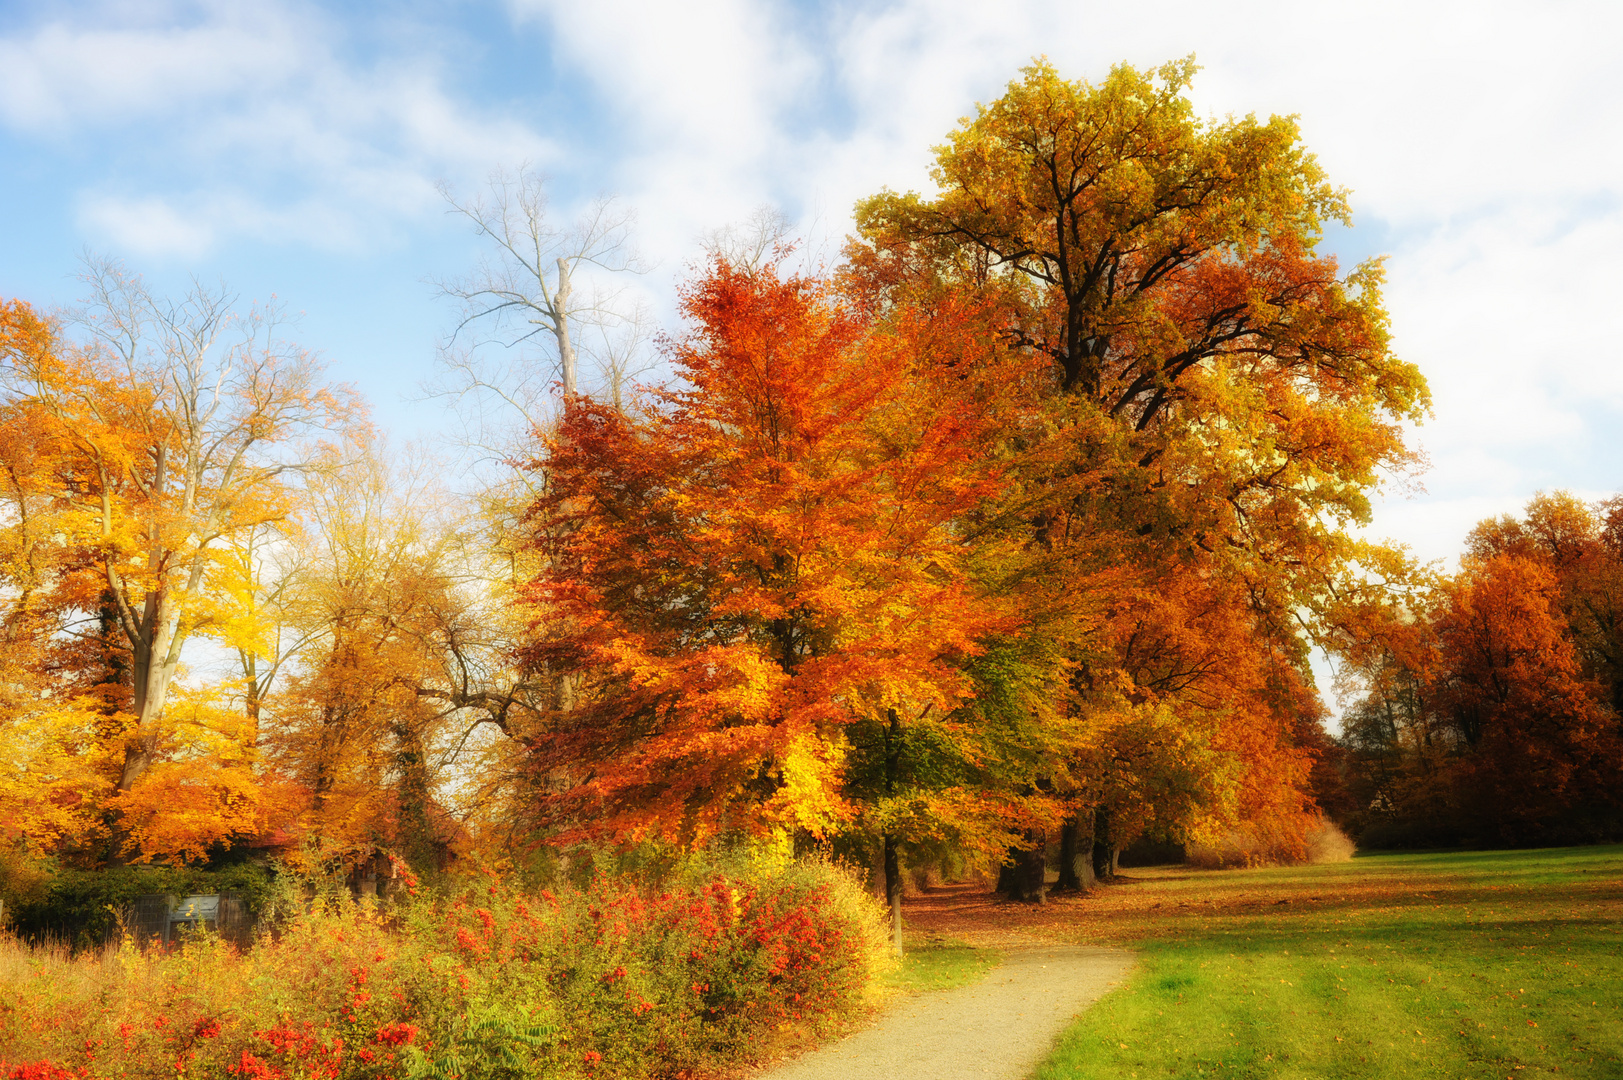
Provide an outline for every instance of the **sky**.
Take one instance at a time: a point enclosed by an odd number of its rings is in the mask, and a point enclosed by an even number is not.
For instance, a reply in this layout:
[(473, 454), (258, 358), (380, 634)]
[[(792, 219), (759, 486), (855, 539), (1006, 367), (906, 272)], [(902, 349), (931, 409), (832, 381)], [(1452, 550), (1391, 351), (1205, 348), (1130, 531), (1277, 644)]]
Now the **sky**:
[(398, 440), (435, 441), (454, 427), (443, 402), (423, 394), (454, 312), (432, 283), (470, 271), (482, 249), (436, 188), (474, 194), (494, 169), (526, 164), (547, 174), (554, 215), (565, 223), (596, 197), (611, 194), (636, 213), (635, 240), (649, 269), (631, 284), (668, 325), (675, 289), (701, 252), (700, 237), (769, 205), (786, 214), (812, 254), (836, 253), (856, 199), (885, 187), (929, 192), (930, 147), (1041, 54), (1069, 77), (1098, 80), (1120, 61), (1146, 68), (1194, 53), (1202, 67), (1190, 95), (1203, 115), (1292, 113), (1334, 183), (1350, 189), (1355, 228), (1331, 230), (1325, 244), (1347, 263), (1385, 254), (1395, 349), (1430, 379), (1435, 413), (1413, 436), (1430, 460), (1419, 492), (1392, 488), (1379, 500), (1370, 533), (1409, 544), (1422, 559), (1451, 559), (1480, 517), (1517, 510), (1536, 491), (1563, 488), (1592, 499), (1623, 489), (1623, 87), (1623, 4), (1378, 2), (959, 2), (843, 3), (643, 0), (359, 3), (0, 0), (0, 195), (11, 208), (0, 234), (0, 294), (48, 307), (74, 304), (83, 255), (118, 257), (160, 291), (180, 292), (192, 277), (301, 314), (294, 334), (371, 400), (376, 422)]

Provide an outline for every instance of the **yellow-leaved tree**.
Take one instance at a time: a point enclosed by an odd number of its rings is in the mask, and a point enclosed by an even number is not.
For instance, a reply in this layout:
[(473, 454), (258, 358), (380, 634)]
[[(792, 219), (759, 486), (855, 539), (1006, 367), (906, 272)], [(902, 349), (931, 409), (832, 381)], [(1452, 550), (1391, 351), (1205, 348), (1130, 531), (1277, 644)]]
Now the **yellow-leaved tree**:
[[(1336, 597), (1386, 554), (1348, 533), (1369, 518), (1369, 490), (1416, 463), (1403, 441), (1403, 424), (1423, 417), (1429, 398), (1418, 369), (1390, 352), (1378, 260), (1346, 270), (1317, 248), (1326, 220), (1350, 221), (1345, 195), (1330, 184), (1289, 117), (1202, 119), (1185, 93), (1197, 68), (1187, 59), (1147, 73), (1122, 64), (1097, 83), (1063, 78), (1047, 61), (1035, 62), (935, 148), (934, 192), (879, 194), (858, 203), (850, 272), (886, 310), (931, 305), (943, 294), (967, 293), (983, 300), (1004, 346), (1042, 360), (1047, 371), (1029, 406), (1040, 419), (1006, 441), (1010, 481), (983, 513), (978, 536), (1006, 552), (988, 584), (1016, 595), (1069, 691), (1057, 707), (1085, 734), (1073, 757), (1034, 757), (1028, 788), (1031, 802), (1064, 801), (1070, 833), (1117, 845), (1110, 823), (1148, 820), (1131, 800), (1161, 781), (1215, 794), (1223, 784), (1186, 784), (1165, 766), (1197, 756), (1245, 763), (1235, 802), (1241, 814), (1300, 820), (1317, 723), (1307, 646), (1331, 636)], [(1141, 623), (1157, 597), (1179, 597), (1166, 627), (1220, 625), (1227, 653)], [(1089, 762), (1130, 730), (1147, 766), (1131, 775)], [(1042, 813), (1028, 827), (1032, 894), (1041, 894)], [(1145, 658), (1146, 637), (1165, 638), (1166, 656)], [(1170, 716), (1198, 741), (1173, 738)]]
[[(240, 312), (226, 292), (196, 287), (181, 300), (160, 299), (117, 263), (92, 261), (84, 276), (90, 302), (67, 319), (46, 319), (21, 304), (8, 305), (1, 404), (20, 436), (8, 463), (17, 478), (10, 494), (18, 580), (30, 586), (13, 622), (19, 630), (39, 612), (56, 627), (35, 626), (30, 640), (62, 661), (37, 670), (28, 695), (50, 724), (32, 739), (39, 753), (86, 763), (106, 787), (36, 800), (35, 807), (71, 805), (98, 819), (112, 845), (104, 853), (113, 860), (185, 853), (248, 827), (241, 808), (256, 733), (204, 726), (244, 748), (242, 756), (199, 750), (183, 728), (216, 708), (195, 701), (173, 716), (169, 709), (187, 640), (203, 626), (221, 633), (231, 625), (211, 591), (220, 555), (231, 542), (287, 516), (322, 437), (361, 422), (353, 393), (322, 382), (316, 357), (280, 338), (274, 311)], [(164, 806), (224, 817), (235, 824), (190, 831), (177, 847), (149, 840), (167, 832), (151, 823), (149, 809)], [(32, 523), (40, 512), (53, 515), (49, 533)], [(143, 783), (169, 787), (167, 795), (138, 792)], [(155, 767), (183, 759), (192, 763), (185, 769)]]

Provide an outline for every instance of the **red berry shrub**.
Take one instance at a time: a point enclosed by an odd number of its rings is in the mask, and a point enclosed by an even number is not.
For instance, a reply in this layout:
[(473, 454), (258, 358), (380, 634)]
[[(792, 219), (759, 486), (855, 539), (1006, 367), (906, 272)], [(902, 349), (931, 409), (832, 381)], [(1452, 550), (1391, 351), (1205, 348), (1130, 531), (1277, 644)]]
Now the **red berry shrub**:
[(660, 887), (601, 878), (584, 890), (524, 894), (487, 875), (444, 897), (418, 895), (389, 910), (342, 900), (305, 907), (246, 952), (209, 937), (190, 940), (170, 952), (143, 953), (127, 945), (93, 957), (0, 942), (0, 1080), (152, 1080), (202, 1076), (229, 1080), (406, 1080), (455, 1074), (465, 1080), (551, 1076), (662, 1076), (718, 1068), (746, 1059), (784, 1029), (814, 1030), (858, 1004), (884, 951), (878, 911), (853, 883), (825, 865), (693, 876)]

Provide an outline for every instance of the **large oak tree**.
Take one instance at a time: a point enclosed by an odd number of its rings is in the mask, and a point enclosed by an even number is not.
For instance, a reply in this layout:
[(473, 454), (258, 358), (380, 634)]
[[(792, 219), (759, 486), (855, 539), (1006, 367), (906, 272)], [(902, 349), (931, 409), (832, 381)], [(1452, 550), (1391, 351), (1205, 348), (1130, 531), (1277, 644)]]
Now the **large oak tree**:
[[(1326, 220), (1349, 221), (1345, 195), (1330, 185), (1288, 118), (1201, 120), (1185, 93), (1196, 68), (1186, 60), (1148, 74), (1120, 65), (1098, 84), (1063, 79), (1046, 61), (1032, 64), (997, 100), (980, 107), (937, 147), (933, 194), (885, 192), (859, 203), (850, 274), (881, 304), (904, 309), (956, 291), (981, 297), (998, 312), (996, 328), (1007, 344), (1046, 361), (1048, 380), (1039, 396), (1048, 429), (1028, 429), (1008, 447), (1012, 480), (986, 514), (1007, 538), (1025, 538), (1005, 577), (1070, 664), (1071, 709), (1082, 718), (1119, 716), (1117, 701), (1163, 701), (1197, 725), (1230, 671), (1273, 669), (1269, 693), (1222, 705), (1253, 754), (1272, 729), (1278, 806), (1306, 771), (1291, 748), (1316, 721), (1305, 657), (1310, 641), (1328, 639), (1363, 563), (1391, 560), (1347, 532), (1369, 518), (1369, 490), (1413, 466), (1402, 425), (1422, 418), (1429, 399), (1418, 369), (1390, 354), (1378, 261), (1346, 271), (1317, 249)], [(1134, 657), (1144, 640), (1119, 613), (1143, 596), (1193, 596), (1188, 583), (1210, 580), (1246, 656), (1179, 646), (1194, 668), (1175, 677)], [(1066, 779), (1057, 761), (1033, 785), (1034, 798), (1072, 784), (1076, 806), (1099, 805), (1083, 769)]]

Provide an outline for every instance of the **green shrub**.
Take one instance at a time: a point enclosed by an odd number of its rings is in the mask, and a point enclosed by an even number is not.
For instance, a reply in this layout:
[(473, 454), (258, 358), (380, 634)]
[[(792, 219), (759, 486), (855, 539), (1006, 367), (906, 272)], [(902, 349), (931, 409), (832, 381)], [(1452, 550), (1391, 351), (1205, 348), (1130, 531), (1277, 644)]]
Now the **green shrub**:
[(77, 949), (96, 948), (113, 937), (121, 911), (143, 894), (172, 894), (185, 895), (235, 893), (246, 900), (251, 912), (262, 912), (276, 891), (275, 874), (266, 866), (244, 863), (217, 870), (157, 865), (130, 866), (96, 870), (58, 868), (48, 871), (27, 893), (8, 904), (8, 930), (35, 942), (48, 939)]

